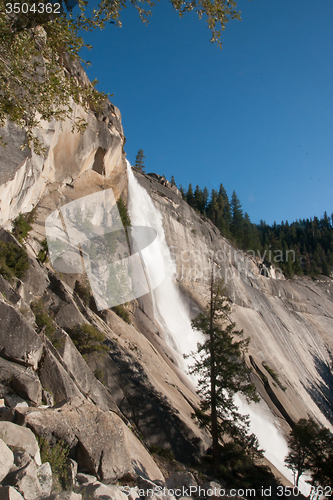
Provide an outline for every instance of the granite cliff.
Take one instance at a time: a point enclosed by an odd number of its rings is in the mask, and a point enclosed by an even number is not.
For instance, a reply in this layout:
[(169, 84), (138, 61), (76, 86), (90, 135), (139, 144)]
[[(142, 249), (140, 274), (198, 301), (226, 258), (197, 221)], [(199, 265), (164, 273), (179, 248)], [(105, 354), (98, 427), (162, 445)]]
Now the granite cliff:
[[(17, 215), (36, 209), (33, 229), (25, 241), (29, 256), (29, 267), (24, 276), (7, 281), (0, 275), (0, 387), (3, 404), (1, 418), (4, 423), (28, 430), (52, 443), (63, 441), (69, 448), (76, 483), (102, 495), (104, 490), (100, 485), (121, 480), (162, 482), (166, 479), (149, 450), (171, 450), (177, 460), (187, 464), (195, 463), (211, 445), (208, 435), (196, 426), (190, 416), (198, 401), (191, 382), (175, 361), (175, 354), (161, 325), (156, 319), (152, 295), (148, 294), (127, 304), (120, 315), (110, 309), (98, 311), (95, 306), (83, 275), (56, 272), (49, 261), (43, 264), (37, 259), (45, 234), (45, 220), (53, 212), (68, 203), (89, 194), (112, 188), (116, 198), (128, 199), (128, 180), (120, 113), (111, 103), (106, 103), (103, 112), (86, 114), (77, 106), (73, 112), (89, 123), (84, 135), (72, 133), (70, 122), (45, 124), (38, 134), (48, 149), (44, 157), (20, 148), (25, 134), (8, 122), (3, 132), (8, 146), (0, 150), (0, 225), (0, 240), (20, 248), (21, 244), (8, 231)], [(209, 275), (212, 263), (225, 280), (236, 323), (251, 340), (247, 359), (263, 401), (258, 409), (251, 410), (265, 419), (273, 419), (281, 434), (287, 435), (293, 422), (310, 415), (331, 430), (333, 421), (332, 394), (333, 313), (332, 280), (300, 278), (289, 281), (257, 256), (238, 251), (219, 232), (209, 220), (199, 215), (183, 201), (178, 190), (161, 176), (134, 171), (137, 181), (148, 193), (162, 216), (165, 239), (176, 267), (175, 281), (180, 294), (181, 306), (191, 318), (206, 305), (208, 294)], [(3, 465), (3, 487), (18, 490), (26, 500), (47, 497), (52, 489), (43, 491), (37, 475), (39, 469), (38, 447), (20, 452), (26, 454), (24, 466), (34, 469), (29, 476), (35, 485), (28, 492), (22, 478), (22, 455), (11, 455), (14, 444), (4, 438), (9, 431), (4, 428), (1, 441), (9, 468)], [(103, 335), (106, 351), (83, 354), (67, 332), (77, 325), (90, 325)], [(43, 313), (50, 318), (42, 325), (38, 315)], [(77, 466), (81, 472), (91, 474), (90, 480), (77, 474)], [(52, 326), (50, 336), (46, 331), (48, 323)]]

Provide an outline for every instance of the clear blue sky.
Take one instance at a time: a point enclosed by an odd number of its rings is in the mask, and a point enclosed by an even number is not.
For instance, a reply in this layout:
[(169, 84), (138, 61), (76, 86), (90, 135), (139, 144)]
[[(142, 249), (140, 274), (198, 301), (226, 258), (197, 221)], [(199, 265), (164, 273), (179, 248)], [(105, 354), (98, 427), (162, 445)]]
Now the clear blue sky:
[(222, 35), (223, 50), (209, 42), (210, 34), (205, 22), (192, 13), (180, 19), (166, 0), (162, 0), (154, 9), (149, 25), (144, 27), (133, 7), (128, 7), (122, 16), (123, 28), (110, 25), (105, 31), (89, 33), (85, 39), (95, 47), (82, 56), (92, 62), (87, 76), (99, 79), (99, 89), (112, 94), (111, 100), (121, 111), (126, 141), (125, 149), (129, 160), (133, 165), (138, 149), (144, 149), (146, 171), (164, 174), (169, 180), (173, 174), (177, 184), (197, 186), (218, 189), (221, 181), (230, 196), (235, 191), (252, 221), (258, 224), (261, 218), (269, 223), (323, 215), (325, 209), (330, 215), (333, 210), (333, 0), (240, 0), (238, 4), (242, 14), (242, 21), (231, 21)]

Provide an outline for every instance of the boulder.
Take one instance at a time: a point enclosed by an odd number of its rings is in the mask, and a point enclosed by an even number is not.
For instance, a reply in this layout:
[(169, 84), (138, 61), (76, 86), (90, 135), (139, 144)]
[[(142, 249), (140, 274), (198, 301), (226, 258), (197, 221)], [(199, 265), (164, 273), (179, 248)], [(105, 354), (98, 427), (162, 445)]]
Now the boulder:
[(132, 470), (131, 473), (136, 477), (140, 476), (153, 481), (160, 481), (164, 482), (164, 477), (162, 473), (157, 465), (151, 456), (141, 443), (131, 431), (125, 426), (125, 435), (129, 450)]
[(197, 483), (194, 477), (191, 472), (185, 471), (177, 471), (179, 472), (175, 472), (167, 479), (166, 484), (169, 489), (182, 488), (184, 488), (197, 487)]
[(83, 399), (83, 395), (82, 395), (74, 381), (64, 367), (59, 359), (59, 356), (55, 349), (46, 337), (46, 346), (44, 355), (39, 373), (41, 383), (44, 388), (53, 395), (54, 403), (58, 403), (66, 399), (74, 397), (78, 397)]
[(35, 463), (32, 459), (31, 462), (23, 467), (8, 474), (3, 482), (3, 486), (14, 486), (24, 498), (26, 500), (39, 500), (42, 495), (42, 489), (39, 481), (37, 475), (38, 470)]
[(128, 443), (125, 437), (125, 425), (117, 415), (111, 412), (104, 412), (94, 405), (77, 397), (69, 401), (65, 401), (51, 408), (41, 409), (29, 408), (17, 410), (26, 425), (33, 429), (36, 434), (44, 436), (50, 441), (54, 438), (63, 440), (76, 454), (76, 459), (79, 464), (80, 468), (86, 469), (99, 478), (106, 482), (120, 478), (131, 472), (132, 468)]
[(43, 496), (47, 496), (51, 494), (52, 488), (52, 470), (49, 462), (46, 462), (39, 466), (37, 472), (37, 477), (41, 486)]
[(15, 291), (5, 278), (1, 275), (0, 276), (0, 291), (5, 299), (14, 305), (18, 303), (21, 299), (20, 295)]
[(22, 425), (30, 427), (36, 435), (47, 439), (51, 446), (55, 445), (60, 440), (64, 441), (72, 450), (78, 445), (78, 440), (70, 424), (65, 417), (63, 418), (56, 406), (52, 408), (45, 407), (33, 408), (20, 408), (15, 410), (15, 419)]
[(22, 370), (20, 374), (14, 377), (11, 382), (11, 387), (17, 394), (23, 398), (31, 401), (38, 406), (41, 404), (42, 387), (39, 379), (36, 373), (30, 368), (27, 368)]
[(140, 498), (144, 498), (152, 500), (157, 500), (163, 498), (163, 500), (175, 500), (175, 497), (171, 494), (170, 496), (167, 491), (165, 492), (163, 491), (165, 487), (164, 483), (160, 482), (152, 482), (142, 477), (138, 477), (137, 481), (138, 487), (138, 493)]
[(78, 473), (76, 477), (77, 482), (80, 484), (88, 484), (97, 482), (97, 477), (89, 474), (82, 473)]
[(29, 406), (27, 402), (22, 398), (19, 396), (15, 394), (6, 394), (4, 398), (5, 403), (7, 407), (12, 408), (23, 407), (27, 407)]
[(42, 389), (40, 381), (37, 375), (32, 368), (23, 366), (0, 357), (0, 382), (11, 387), (17, 395), (26, 400), (30, 400), (37, 405), (41, 405), (41, 395)]
[(42, 355), (43, 345), (40, 338), (23, 315), (17, 311), (14, 307), (4, 302), (0, 298), (0, 348), (1, 356), (18, 362), (27, 366), (31, 366), (36, 370)]
[[(111, 410), (119, 414), (119, 410), (109, 391), (104, 386), (100, 381), (98, 381), (78, 350), (73, 343), (69, 335), (63, 332), (62, 341), (62, 345), (58, 349), (58, 353), (67, 372), (71, 374), (71, 378), (75, 380), (77, 386), (82, 394), (90, 397), (93, 402), (103, 410)], [(48, 385), (42, 384), (46, 387)], [(71, 396), (69, 393), (67, 397)]]
[(91, 499), (112, 500), (128, 500), (127, 496), (122, 490), (122, 488), (115, 485), (107, 485), (97, 482), (84, 487), (83, 488), (83, 497)]
[(14, 488), (11, 486), (2, 486), (4, 487), (0, 487), (0, 500), (24, 500), (24, 499), (20, 493)]
[(64, 491), (60, 493), (55, 493), (46, 498), (42, 499), (45, 500), (82, 500), (82, 495), (78, 493), (74, 493), (73, 491)]
[[(0, 482), (5, 478), (10, 470), (14, 463), (14, 457), (12, 452), (8, 447), (3, 440), (4, 439), (0, 439)], [(0, 434), (1, 438), (2, 438), (6, 437), (1, 432), (0, 430)]]
[(0, 421), (0, 433), (3, 437), (2, 438), (6, 445), (12, 447), (25, 450), (35, 461), (37, 465), (41, 465), (41, 461), (40, 456), (39, 447), (35, 436), (31, 430), (25, 427), (22, 427), (11, 422), (5, 421)]

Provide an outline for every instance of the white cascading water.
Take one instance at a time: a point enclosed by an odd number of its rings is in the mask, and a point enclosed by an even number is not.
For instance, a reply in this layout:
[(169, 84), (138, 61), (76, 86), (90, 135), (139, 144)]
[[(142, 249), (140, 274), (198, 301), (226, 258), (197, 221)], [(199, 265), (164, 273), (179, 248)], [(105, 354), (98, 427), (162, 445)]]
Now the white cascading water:
[(166, 275), (164, 281), (156, 288), (152, 292), (154, 315), (160, 326), (168, 345), (174, 349), (181, 368), (185, 369), (186, 363), (182, 356), (196, 350), (198, 341), (202, 341), (202, 335), (192, 329), (189, 315), (183, 302), (178, 289), (175, 284), (176, 266), (171, 256), (165, 237), (162, 221), (162, 215), (155, 206), (147, 191), (138, 183), (134, 176), (129, 162), (127, 162), (127, 168), (129, 181), (128, 186), (128, 208), (133, 226), (149, 226), (157, 230), (157, 241), (153, 248), (159, 250), (148, 253), (145, 248), (144, 265), (150, 281), (154, 281), (154, 275), (160, 273), (162, 255)]
[[(197, 342), (202, 340), (202, 335), (192, 329), (189, 314), (182, 300), (175, 282), (176, 268), (166, 241), (162, 221), (162, 215), (156, 207), (148, 193), (137, 181), (128, 162), (127, 161), (128, 180), (128, 208), (133, 226), (152, 226), (157, 232), (158, 253), (151, 252), (144, 260), (146, 271), (150, 280), (154, 281), (154, 274), (160, 274), (161, 260), (162, 254), (166, 275), (163, 283), (152, 291), (154, 314), (164, 333), (166, 342), (178, 353), (180, 367), (186, 369), (186, 364), (182, 359), (182, 355), (196, 350)], [(261, 448), (266, 449), (265, 455), (270, 462), (288, 479), (293, 482), (292, 472), (284, 466), (284, 458), (288, 451), (287, 444), (281, 432), (277, 429), (267, 405), (263, 402), (259, 404), (260, 408), (248, 404), (237, 396), (236, 401), (242, 414), (250, 414), (251, 422), (249, 430), (257, 436)], [(309, 487), (301, 477), (299, 487), (303, 494), (308, 495)]]

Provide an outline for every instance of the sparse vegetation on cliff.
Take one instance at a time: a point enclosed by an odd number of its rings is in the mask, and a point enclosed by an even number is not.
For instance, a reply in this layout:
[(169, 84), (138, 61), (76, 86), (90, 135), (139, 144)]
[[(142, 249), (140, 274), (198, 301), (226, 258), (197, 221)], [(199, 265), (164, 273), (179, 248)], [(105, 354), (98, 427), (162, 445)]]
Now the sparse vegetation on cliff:
[(0, 241), (0, 274), (9, 281), (12, 281), (14, 277), (23, 278), (25, 274), (29, 267), (29, 261), (27, 253), (25, 248), (17, 246), (15, 243), (9, 242)]
[(30, 212), (25, 214), (19, 214), (13, 222), (13, 227), (12, 232), (19, 242), (22, 243), (32, 229), (32, 224), (34, 223), (36, 216), (36, 209), (34, 209)]
[(103, 343), (105, 340), (105, 335), (92, 325), (88, 324), (83, 324), (81, 325), (77, 325), (72, 328), (66, 330), (71, 338), (74, 344), (79, 351), (82, 355), (86, 355), (90, 354), (94, 352), (104, 353), (108, 351), (108, 347)]
[(55, 445), (51, 446), (48, 440), (42, 436), (36, 438), (39, 444), (41, 459), (42, 463), (48, 462), (50, 464), (52, 472), (52, 487), (53, 491), (61, 491), (65, 489), (69, 486), (69, 479), (68, 468), (66, 462), (69, 452), (69, 448), (62, 440), (58, 441)]
[(128, 312), (124, 307), (123, 305), (116, 305), (118, 306), (114, 306), (112, 309), (119, 317), (123, 319), (126, 323), (131, 324), (131, 321), (130, 316)]

